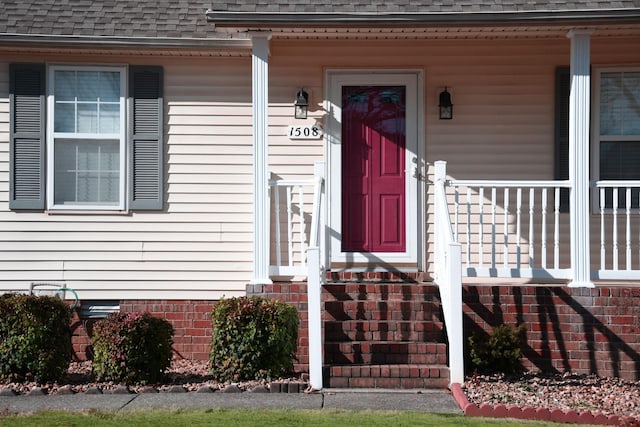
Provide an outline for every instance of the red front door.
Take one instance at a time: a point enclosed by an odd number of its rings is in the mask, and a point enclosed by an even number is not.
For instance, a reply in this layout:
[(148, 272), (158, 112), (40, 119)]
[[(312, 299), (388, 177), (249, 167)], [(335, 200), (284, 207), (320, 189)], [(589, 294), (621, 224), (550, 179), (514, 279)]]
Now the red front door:
[(342, 93), (342, 252), (406, 252), (405, 214), (405, 110), (406, 98), (404, 86), (343, 86)]

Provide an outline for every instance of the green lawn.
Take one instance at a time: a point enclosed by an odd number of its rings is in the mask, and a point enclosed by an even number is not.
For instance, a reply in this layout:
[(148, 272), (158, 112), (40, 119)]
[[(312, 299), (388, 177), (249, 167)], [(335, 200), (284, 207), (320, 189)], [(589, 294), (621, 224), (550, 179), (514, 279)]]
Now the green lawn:
[(97, 412), (81, 413), (55, 412), (43, 412), (30, 415), (0, 415), (0, 425), (4, 427), (23, 426), (71, 427), (80, 426), (103, 427), (145, 426), (169, 426), (173, 427), (216, 426), (232, 427), (243, 426), (277, 427), (292, 426), (325, 426), (332, 427), (347, 426), (351, 427), (414, 426), (462, 427), (467, 426), (558, 426), (558, 424), (529, 421), (480, 418), (471, 418), (458, 415), (443, 415), (413, 412), (342, 411), (326, 410), (281, 410), (213, 409), (204, 411), (185, 410), (169, 411), (145, 411), (110, 413)]

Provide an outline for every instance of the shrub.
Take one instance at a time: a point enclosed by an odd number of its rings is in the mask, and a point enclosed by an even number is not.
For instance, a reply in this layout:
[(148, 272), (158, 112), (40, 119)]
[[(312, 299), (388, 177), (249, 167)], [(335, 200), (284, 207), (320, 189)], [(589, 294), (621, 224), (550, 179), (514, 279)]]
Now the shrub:
[(170, 365), (172, 357), (172, 348), (174, 331), (172, 325), (164, 319), (154, 317), (148, 313), (112, 313), (108, 317), (97, 322), (94, 326), (92, 340), (94, 352), (94, 358), (92, 366), (94, 376), (99, 380), (106, 380), (130, 383), (154, 383), (160, 381), (166, 370)]
[(494, 373), (515, 374), (524, 371), (521, 362), (522, 354), (521, 347), (525, 330), (524, 324), (514, 327), (508, 324), (504, 324), (494, 328), (491, 335), (487, 337), (479, 333), (475, 333), (469, 338), (469, 342), (471, 358), (473, 363), (480, 372), (487, 373)]
[(0, 297), (0, 377), (13, 380), (31, 380), (41, 383), (59, 381), (68, 369), (73, 350), (71, 341), (70, 322), (71, 311), (63, 301), (58, 298), (50, 296), (37, 296), (18, 294), (5, 294)]
[(215, 304), (211, 314), (213, 327), (213, 332), (210, 357), (212, 376), (221, 381), (233, 381), (274, 378), (288, 374), (293, 370), (293, 361), (297, 346), (298, 327), (299, 323), (297, 310), (291, 305), (254, 296), (250, 298), (245, 297), (224, 299)]

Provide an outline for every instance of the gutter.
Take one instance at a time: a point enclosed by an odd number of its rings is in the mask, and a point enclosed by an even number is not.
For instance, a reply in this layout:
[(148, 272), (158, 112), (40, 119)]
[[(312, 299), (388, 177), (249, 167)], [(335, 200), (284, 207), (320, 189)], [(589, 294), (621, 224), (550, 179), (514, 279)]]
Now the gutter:
[(131, 37), (91, 36), (59, 35), (31, 34), (6, 34), (0, 34), (0, 46), (14, 45), (29, 46), (54, 46), (116, 48), (195, 48), (213, 50), (226, 50), (251, 49), (252, 45), (251, 39), (245, 36), (206, 38), (171, 38)]
[(388, 13), (344, 12), (299, 12), (246, 12), (222, 11), (209, 9), (206, 13), (207, 20), (219, 26), (260, 26), (275, 25), (287, 27), (318, 26), (371, 25), (387, 25), (456, 24), (485, 24), (538, 23), (588, 21), (640, 21), (640, 7), (631, 9), (587, 10), (572, 11), (568, 10), (556, 11), (529, 11), (453, 13), (447, 12), (415, 13), (406, 12)]

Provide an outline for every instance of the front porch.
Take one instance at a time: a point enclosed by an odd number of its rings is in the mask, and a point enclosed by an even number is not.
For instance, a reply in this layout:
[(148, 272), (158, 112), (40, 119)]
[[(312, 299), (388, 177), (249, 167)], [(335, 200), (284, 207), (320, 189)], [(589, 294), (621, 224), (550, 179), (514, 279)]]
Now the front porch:
[[(304, 313), (308, 347), (302, 350), (312, 367), (316, 356), (316, 388), (330, 385), (379, 387), (404, 384), (420, 388), (464, 381), (465, 337), (475, 330), (486, 330), (502, 322), (527, 323), (532, 329), (527, 333), (526, 364), (533, 369), (576, 370), (636, 378), (640, 358), (632, 332), (636, 331), (634, 289), (623, 285), (640, 278), (640, 203), (635, 195), (640, 181), (595, 182), (590, 188), (588, 237), (589, 286), (574, 286), (573, 276), (571, 223), (567, 205), (569, 181), (517, 181), (455, 180), (447, 177), (445, 162), (436, 162), (432, 199), (434, 207), (433, 273), (371, 272), (331, 271), (323, 247), (323, 164), (316, 165), (317, 177), (309, 181), (271, 180), (273, 245), (270, 269), (276, 284), (254, 285), (254, 291), (282, 298), (279, 287), (296, 286), (292, 299)], [(368, 378), (344, 383), (339, 378)], [(424, 306), (426, 300), (436, 304), (427, 310)], [(428, 298), (430, 288), (437, 292)]]

